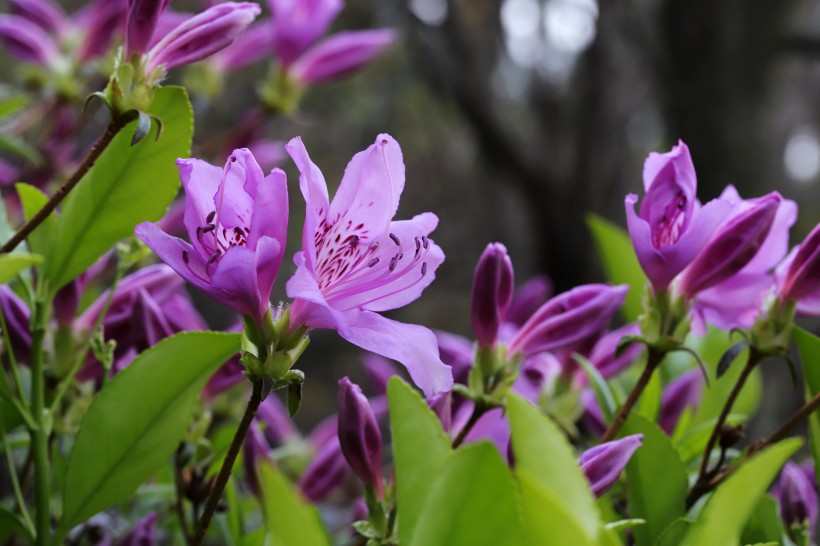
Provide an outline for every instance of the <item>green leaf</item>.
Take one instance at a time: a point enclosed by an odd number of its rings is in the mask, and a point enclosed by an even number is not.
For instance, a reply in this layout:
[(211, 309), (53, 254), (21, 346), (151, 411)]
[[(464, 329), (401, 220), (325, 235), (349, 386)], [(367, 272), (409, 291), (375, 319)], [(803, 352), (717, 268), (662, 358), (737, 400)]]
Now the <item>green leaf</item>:
[(679, 518), (667, 527), (660, 535), (654, 546), (678, 546), (691, 525), (693, 521), (683, 518)]
[(614, 394), (606, 381), (595, 366), (587, 359), (578, 353), (572, 355), (586, 375), (595, 396), (596, 401), (603, 414), (607, 424), (611, 423), (618, 409)]
[[(717, 366), (722, 356), (732, 344), (729, 334), (711, 327), (704, 338), (690, 340), (687, 344), (699, 353), (707, 365), (711, 386), (703, 390), (703, 394), (692, 422), (693, 426), (712, 420), (718, 416), (745, 365), (748, 353), (748, 349), (739, 354), (739, 361), (732, 366), (718, 379), (716, 375)], [(733, 414), (753, 415), (758, 407), (762, 390), (762, 383), (759, 366), (750, 375), (732, 409)]]
[[(681, 441), (676, 444), (676, 448), (680, 456), (684, 463), (688, 463), (694, 459), (702, 456), (709, 438), (718, 418), (714, 418), (693, 428)], [(747, 422), (747, 417), (742, 415), (730, 414), (726, 420), (726, 424), (735, 426)]]
[(450, 441), (442, 428), (439, 420), (423, 400), (419, 393), (398, 377), (390, 378), (387, 388), (394, 461), (396, 469), (396, 480), (398, 503), (401, 507), (401, 523), (399, 527), (399, 536), (401, 544), (410, 544), (416, 526), (425, 504), (434, 486), (434, 481), (431, 477), (440, 475), (452, 453)]
[(760, 499), (784, 463), (801, 446), (801, 439), (787, 439), (755, 455), (743, 463), (724, 483), (720, 485), (706, 504), (697, 520), (693, 523), (680, 546), (708, 546), (738, 544), (742, 530)]
[(520, 536), (521, 524), (515, 483), (497, 448), (488, 442), (479, 442), (462, 447), (450, 458), (437, 478), (413, 532), (412, 546), (516, 546), (521, 544)]
[(516, 476), (519, 483), (524, 522), (523, 531), (525, 539), (521, 544), (547, 544), (581, 546), (597, 546), (597, 540), (589, 535), (589, 531), (582, 528), (578, 518), (564, 498), (558, 492), (549, 490), (543, 485), (542, 481), (526, 468), (516, 467)]
[(9, 97), (4, 97), (0, 102), (0, 119), (11, 116), (21, 110), (29, 104), (30, 100), (24, 95), (20, 94)]
[(624, 316), (628, 322), (635, 322), (642, 311), (641, 297), (644, 292), (647, 279), (637, 259), (628, 233), (617, 225), (597, 215), (591, 214), (586, 217), (587, 224), (594, 238), (608, 280), (615, 284), (628, 284), (630, 287), (623, 310)]
[(24, 536), (30, 539), (33, 538), (28, 533), (25, 526), (22, 522), (19, 517), (14, 514), (4, 507), (0, 505), (0, 542), (3, 542), (16, 533), (18, 537), (22, 538)]
[(662, 392), (662, 382), (660, 373), (653, 373), (644, 391), (639, 399), (636, 407), (636, 411), (645, 417), (649, 421), (653, 423), (657, 421), (661, 406)]
[(9, 282), (25, 269), (31, 266), (43, 262), (42, 257), (38, 255), (25, 253), (0, 254), (0, 284), (4, 284)]
[[(509, 395), (507, 403), (507, 410), (511, 428), (511, 439), (516, 462), (517, 473), (522, 471), (537, 482), (528, 486), (533, 490), (559, 501), (565, 508), (567, 513), (566, 517), (577, 527), (588, 542), (595, 543), (601, 526), (599, 513), (587, 480), (576, 461), (576, 456), (560, 429), (527, 401), (515, 395)], [(531, 521), (525, 520), (525, 525), (529, 525)]]
[[(55, 214), (51, 213), (27, 238), (28, 245), (31, 251), (42, 255), (47, 258), (49, 254), (50, 247), (53, 240), (57, 221)], [(24, 215), (27, 222), (30, 219), (38, 212), (42, 209), (49, 199), (42, 191), (35, 187), (24, 183), (18, 183), (15, 186), (22, 204)]]
[[(802, 329), (794, 327), (793, 334), (800, 356), (805, 383), (806, 396), (807, 400), (820, 392), (820, 338)], [(815, 469), (820, 468), (820, 415), (816, 410), (808, 418), (810, 448), (814, 462)], [(817, 477), (820, 481), (820, 473)]]
[(263, 462), (258, 466), (263, 500), (263, 517), (266, 529), (265, 544), (273, 546), (329, 546), (331, 542), (319, 518), (318, 510), (303, 499), (283, 475), (271, 463)]
[(185, 332), (165, 339), (141, 354), (126, 368), (109, 381), (105, 388), (96, 395), (82, 422), (69, 458), (63, 496), (63, 518), (59, 526), (62, 533), (91, 516), (127, 498), (162, 465), (167, 463), (189, 426), (194, 403), (208, 378), (227, 360), (240, 349), (240, 335), (211, 332)]
[(773, 541), (777, 543), (782, 535), (783, 530), (782, 528), (778, 504), (774, 498), (768, 495), (764, 495), (758, 502), (753, 511), (748, 522), (742, 532), (741, 541), (745, 544), (761, 543)]
[(635, 451), (626, 468), (627, 484), (627, 494), (630, 516), (646, 520), (646, 524), (633, 529), (637, 546), (650, 546), (655, 543), (667, 527), (685, 514), (685, 499), (688, 489), (686, 468), (666, 435), (656, 424), (648, 421), (640, 414), (632, 413), (622, 428), (621, 436), (636, 434), (643, 434), (643, 444)]
[(140, 222), (158, 220), (176, 195), (180, 184), (175, 160), (189, 156), (193, 127), (191, 107), (184, 89), (177, 87), (163, 87), (157, 90), (154, 102), (148, 113), (162, 119), (164, 123), (163, 135), (159, 141), (149, 138), (132, 147), (130, 143), (135, 120), (120, 131), (89, 172), (66, 199), (60, 215), (53, 245), (53, 253), (46, 265), (46, 276), (51, 282), (51, 289), (57, 290), (83, 272), (118, 241), (133, 234), (134, 227)]

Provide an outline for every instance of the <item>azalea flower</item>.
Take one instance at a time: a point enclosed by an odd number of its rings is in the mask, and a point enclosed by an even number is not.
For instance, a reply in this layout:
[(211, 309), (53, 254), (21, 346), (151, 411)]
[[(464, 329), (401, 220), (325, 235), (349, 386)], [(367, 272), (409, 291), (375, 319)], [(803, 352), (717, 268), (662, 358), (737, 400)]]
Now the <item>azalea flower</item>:
[(425, 213), (406, 221), (393, 221), (405, 182), (405, 170), (399, 144), (389, 135), (379, 135), (375, 143), (366, 150), (355, 155), (349, 164), (333, 201), (329, 201), (327, 186), (320, 170), (311, 161), (300, 138), (294, 139), (285, 147), (301, 172), (300, 187), (307, 205), (302, 248), (293, 258), (298, 270), (287, 284), (287, 294), (295, 300), (291, 308), (291, 331), (302, 327), (335, 329), (346, 340), (367, 350), (397, 361), (406, 366), (414, 382), (429, 396), (449, 389), (452, 385), (451, 369), (440, 360), (435, 335), (427, 328), (398, 322), (381, 316), (379, 312), (399, 308), (417, 299), (434, 278), (435, 272), (444, 259), (443, 251), (428, 237), (439, 221), (433, 213)]
[(177, 161), (186, 197), (184, 221), (191, 243), (165, 233), (155, 224), (145, 222), (136, 227), (135, 234), (182, 277), (217, 301), (260, 323), (269, 309), (271, 288), (282, 260), (287, 231), (288, 209), (286, 177), (283, 171), (275, 169), (266, 177), (247, 148), (234, 151), (222, 169), (197, 159), (182, 159)]

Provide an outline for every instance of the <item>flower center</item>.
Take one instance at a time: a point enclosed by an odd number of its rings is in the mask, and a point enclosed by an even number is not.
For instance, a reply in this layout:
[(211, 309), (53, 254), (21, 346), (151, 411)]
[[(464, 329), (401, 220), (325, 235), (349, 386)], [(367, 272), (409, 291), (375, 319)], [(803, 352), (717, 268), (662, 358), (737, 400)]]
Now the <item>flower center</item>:
[(683, 193), (679, 192), (673, 202), (667, 206), (662, 217), (655, 226), (652, 232), (652, 242), (654, 247), (658, 249), (671, 245), (677, 242), (680, 237), (683, 230), (686, 219), (685, 209), (687, 204), (687, 199)]

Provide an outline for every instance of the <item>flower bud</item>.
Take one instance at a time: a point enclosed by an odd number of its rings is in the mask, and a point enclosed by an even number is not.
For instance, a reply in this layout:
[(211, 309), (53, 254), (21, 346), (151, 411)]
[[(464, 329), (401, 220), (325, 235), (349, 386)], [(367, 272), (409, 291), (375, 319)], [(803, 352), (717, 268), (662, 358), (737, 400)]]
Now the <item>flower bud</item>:
[(540, 307), (522, 327), (510, 342), (510, 353), (520, 352), (526, 356), (545, 351), (551, 351), (577, 343), (591, 336), (595, 335), (607, 326), (615, 312), (623, 305), (628, 289), (627, 285), (613, 286), (598, 284), (580, 286), (556, 296)]
[(303, 495), (310, 501), (315, 503), (323, 500), (337, 487), (345, 480), (349, 470), (338, 439), (333, 438), (320, 448), (316, 456), (300, 478), (298, 486)]
[(129, 0), (129, 4), (124, 45), (124, 56), (127, 61), (135, 54), (143, 54), (148, 48), (161, 14), (167, 7), (170, 0)]
[(513, 290), (513, 268), (505, 246), (499, 243), (491, 243), (486, 248), (479, 260), (475, 270), (472, 292), (471, 323), (476, 339), (480, 347), (490, 347), (494, 345), (497, 337), (499, 327), (512, 300)]
[(56, 292), (53, 301), (54, 316), (60, 326), (69, 326), (73, 320), (78, 309), (83, 290), (83, 283), (81, 277), (69, 283)]
[(128, 9), (126, 0), (97, 0), (89, 5), (81, 24), (82, 28), (86, 29), (85, 35), (77, 53), (77, 59), (83, 63), (106, 54), (111, 46), (113, 38), (125, 25)]
[(270, 448), (262, 431), (257, 427), (252, 425), (248, 431), (244, 441), (243, 452), (243, 463), (245, 470), (246, 479), (251, 490), (254, 494), (258, 494), (260, 490), (259, 486), (258, 465), (258, 460), (267, 458)]
[(659, 425), (667, 434), (671, 435), (678, 421), (686, 407), (696, 407), (700, 400), (703, 386), (700, 370), (693, 370), (683, 374), (668, 384), (664, 390), (661, 401), (661, 406), (659, 418)]
[(156, 513), (150, 512), (136, 523), (133, 530), (116, 544), (119, 546), (155, 546), (158, 544), (156, 536)]
[(598, 497), (602, 496), (617, 480), (629, 461), (634, 452), (642, 445), (643, 435), (637, 434), (599, 445), (585, 451), (577, 461), (589, 481), (591, 491)]
[(782, 520), (789, 526), (808, 524), (812, 534), (817, 522), (818, 512), (818, 496), (814, 484), (806, 473), (794, 462), (788, 461), (783, 468), (780, 478), (771, 492), (779, 502)]
[(59, 49), (49, 34), (42, 28), (23, 17), (11, 15), (0, 15), (0, 39), (10, 55), (22, 61), (50, 67), (56, 64), (60, 57)]
[(339, 381), (338, 406), (338, 437), (342, 452), (349, 465), (356, 474), (365, 484), (373, 487), (378, 497), (382, 498), (382, 441), (376, 418), (366, 398), (359, 387), (346, 377)]
[(818, 224), (798, 248), (789, 262), (785, 276), (780, 286), (778, 294), (781, 299), (798, 302), (803, 299), (809, 298), (813, 300), (820, 300), (820, 224)]
[(148, 54), (149, 59), (146, 65), (146, 73), (150, 74), (162, 65), (167, 70), (201, 60), (227, 47), (241, 34), (260, 13), (261, 9), (258, 4), (247, 2), (238, 3), (227, 2), (222, 4), (217, 4), (201, 13), (192, 17), (177, 27), (152, 47)]
[(275, 447), (281, 446), (298, 438), (299, 433), (280, 399), (276, 396), (269, 396), (262, 403), (257, 412), (257, 420), (261, 420), (265, 425), (264, 434), (270, 444)]
[(618, 345), (625, 336), (641, 334), (638, 324), (631, 323), (603, 335), (595, 344), (589, 354), (588, 359), (596, 368), (605, 379), (612, 378), (634, 362), (643, 350), (643, 346), (639, 343), (634, 343), (625, 348), (621, 353), (616, 355)]
[(30, 311), (25, 302), (21, 299), (6, 285), (0, 285), (0, 305), (5, 323), (8, 329), (8, 336), (11, 344), (11, 348), (17, 361), (26, 362), (30, 361), (32, 339), (29, 328), (30, 318)]
[(387, 390), (387, 384), (391, 377), (398, 375), (398, 371), (391, 361), (373, 353), (368, 353), (363, 356), (362, 360), (369, 386), (378, 394), (385, 394)]
[(775, 219), (779, 207), (783, 200), (777, 192), (773, 192), (761, 198), (748, 201), (749, 206), (743, 208), (720, 226), (683, 273), (680, 290), (689, 300), (701, 291), (726, 281), (740, 271), (755, 257), (767, 238)]
[(334, 35), (310, 50), (291, 66), (290, 73), (296, 80), (304, 85), (313, 85), (326, 83), (344, 76), (359, 69), (380, 53), (393, 42), (395, 35), (394, 31), (387, 29), (366, 30), (368, 31), (341, 32)]
[(310, 47), (321, 35), (325, 33), (343, 6), (343, 0), (268, 0), (273, 15), (272, 30), (272, 37), (274, 49), (279, 61), (283, 66), (288, 67)]
[(525, 323), (532, 315), (535, 311), (549, 299), (552, 294), (552, 284), (548, 277), (541, 275), (532, 278), (526, 282), (514, 291), (512, 301), (505, 317), (505, 321), (513, 324), (519, 327)]
[(71, 22), (62, 8), (57, 4), (50, 0), (9, 0), (8, 2), (10, 13), (25, 18), (40, 27), (47, 32), (53, 34), (58, 34), (64, 31), (71, 26)]

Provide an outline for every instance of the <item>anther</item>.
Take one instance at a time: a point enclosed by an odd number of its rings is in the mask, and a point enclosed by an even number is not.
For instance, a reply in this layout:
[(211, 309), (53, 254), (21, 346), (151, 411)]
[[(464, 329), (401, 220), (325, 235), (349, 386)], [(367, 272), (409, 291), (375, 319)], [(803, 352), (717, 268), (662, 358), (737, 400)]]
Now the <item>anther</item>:
[(188, 264), (189, 262), (189, 257), (188, 252), (187, 250), (183, 250), (182, 253), (182, 258), (185, 264)]
[(201, 233), (207, 233), (215, 230), (216, 228), (216, 226), (212, 224), (209, 225), (203, 228), (201, 228)]
[(426, 275), (427, 269), (427, 262), (423, 262), (421, 269), (421, 272), (422, 276)]
[(380, 260), (378, 257), (373, 259), (369, 262), (367, 267), (371, 267), (371, 268), (378, 264)]
[(208, 224), (212, 223), (216, 213), (216, 211), (212, 211), (207, 215), (206, 219), (206, 223)]
[(221, 253), (218, 249), (213, 255), (211, 255), (207, 263), (210, 264), (211, 264), (217, 260), (220, 257)]
[(414, 238), (415, 242), (415, 255), (417, 256), (420, 251), (421, 247), (420, 239), (417, 237)]
[(421, 238), (423, 247), (425, 250), (428, 249), (428, 245), (429, 241), (426, 236), (422, 236)]
[(395, 269), (398, 259), (398, 254), (391, 259), (389, 266), (389, 270), (391, 273)]
[(399, 246), (401, 245), (401, 242), (399, 238), (395, 234), (391, 233), (390, 232), (389, 236), (396, 245)]

